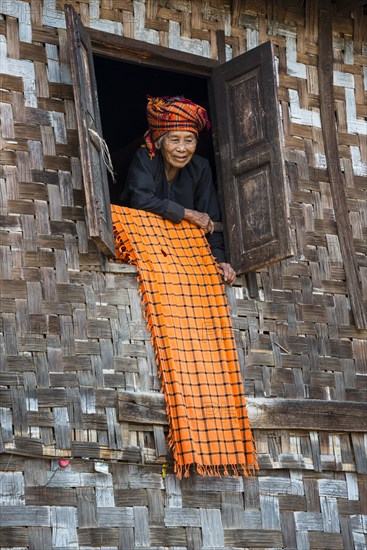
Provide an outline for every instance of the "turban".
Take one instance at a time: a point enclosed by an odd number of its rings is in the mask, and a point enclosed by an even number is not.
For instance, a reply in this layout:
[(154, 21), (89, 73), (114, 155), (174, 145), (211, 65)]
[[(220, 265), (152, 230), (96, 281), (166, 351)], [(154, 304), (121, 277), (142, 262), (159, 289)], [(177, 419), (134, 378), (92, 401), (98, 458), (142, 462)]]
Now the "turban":
[(166, 133), (170, 131), (188, 131), (192, 132), (197, 136), (199, 132), (205, 127), (209, 130), (210, 124), (206, 110), (202, 107), (183, 97), (160, 97), (154, 98), (148, 95), (147, 113), (147, 117), (149, 128), (144, 137), (145, 143), (148, 149), (151, 159), (155, 156), (156, 152), (155, 142)]

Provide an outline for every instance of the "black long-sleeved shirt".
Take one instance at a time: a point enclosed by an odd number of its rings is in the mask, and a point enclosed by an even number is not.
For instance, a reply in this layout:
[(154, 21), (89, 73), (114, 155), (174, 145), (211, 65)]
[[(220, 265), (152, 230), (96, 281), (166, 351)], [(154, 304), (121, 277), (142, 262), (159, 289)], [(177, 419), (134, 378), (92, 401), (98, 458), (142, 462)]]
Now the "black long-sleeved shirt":
[[(213, 221), (221, 221), (220, 209), (209, 163), (206, 159), (196, 154), (186, 166), (179, 170), (175, 180), (169, 185), (166, 179), (162, 157), (160, 152), (151, 160), (147, 148), (140, 148), (136, 153), (130, 166), (126, 183), (128, 190), (128, 205), (133, 208), (152, 212), (170, 220), (174, 223), (182, 222), (185, 208), (207, 213)], [(206, 236), (212, 252), (218, 263), (225, 262), (223, 235), (218, 232)]]

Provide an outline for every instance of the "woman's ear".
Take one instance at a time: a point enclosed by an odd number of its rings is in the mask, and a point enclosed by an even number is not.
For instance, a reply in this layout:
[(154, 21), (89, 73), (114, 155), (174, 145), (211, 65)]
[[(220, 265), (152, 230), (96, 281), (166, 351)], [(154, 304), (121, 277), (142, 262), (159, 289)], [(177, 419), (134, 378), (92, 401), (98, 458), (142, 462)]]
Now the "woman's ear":
[(161, 136), (154, 142), (155, 146), (155, 147), (158, 151), (161, 147), (161, 146), (163, 139), (164, 136), (163, 135)]

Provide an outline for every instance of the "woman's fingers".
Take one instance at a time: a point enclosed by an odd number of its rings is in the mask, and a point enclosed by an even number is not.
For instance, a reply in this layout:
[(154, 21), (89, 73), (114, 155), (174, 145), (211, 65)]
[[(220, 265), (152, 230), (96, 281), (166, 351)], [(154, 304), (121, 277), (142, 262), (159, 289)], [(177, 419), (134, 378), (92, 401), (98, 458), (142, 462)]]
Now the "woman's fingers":
[(211, 219), (207, 213), (195, 211), (196, 210), (185, 209), (185, 213), (184, 218), (193, 223), (197, 226), (205, 230), (205, 233), (213, 233), (214, 229), (214, 223)]
[(236, 278), (236, 273), (233, 269), (231, 265), (227, 263), (220, 263), (219, 266), (224, 282), (228, 284), (232, 284), (235, 282)]
[(195, 211), (195, 218), (194, 223), (199, 227), (203, 229), (207, 232), (211, 232), (210, 231), (213, 225), (213, 229), (214, 228), (213, 223), (210, 218), (208, 214), (200, 212)]

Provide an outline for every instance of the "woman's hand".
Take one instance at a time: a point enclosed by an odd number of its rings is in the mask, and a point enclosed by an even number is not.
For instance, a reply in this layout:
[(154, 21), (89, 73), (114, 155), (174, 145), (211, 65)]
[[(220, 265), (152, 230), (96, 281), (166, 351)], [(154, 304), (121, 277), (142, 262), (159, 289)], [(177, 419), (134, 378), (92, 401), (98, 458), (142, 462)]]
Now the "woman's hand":
[(194, 224), (198, 227), (204, 229), (206, 234), (212, 234), (214, 230), (214, 223), (211, 219), (208, 214), (202, 212), (194, 211), (196, 210), (185, 209), (184, 215), (184, 219)]
[(236, 272), (233, 270), (232, 266), (228, 263), (220, 263), (219, 265), (218, 263), (219, 270), (222, 276), (224, 282), (231, 285), (235, 282), (236, 278)]

